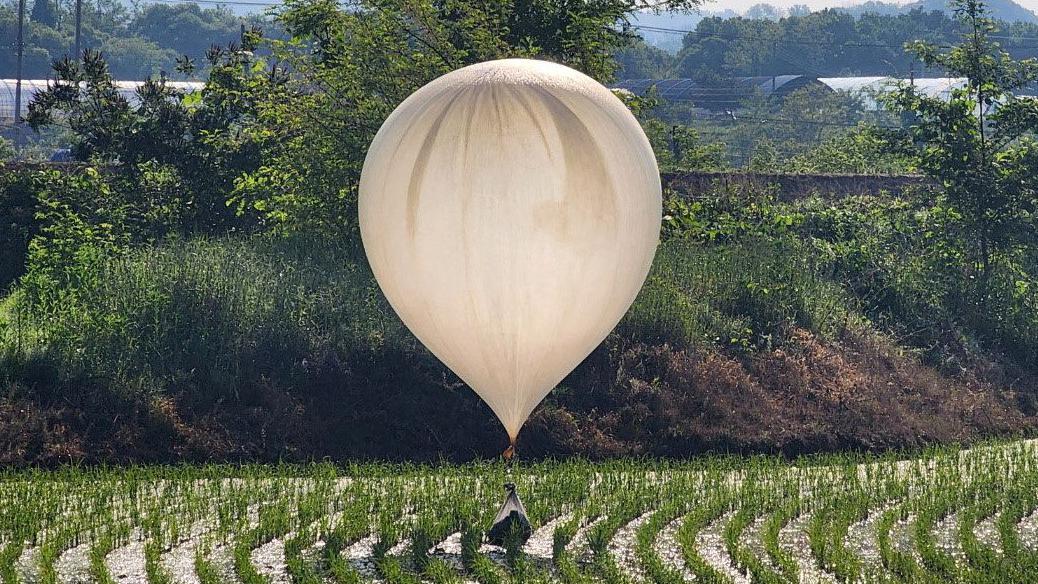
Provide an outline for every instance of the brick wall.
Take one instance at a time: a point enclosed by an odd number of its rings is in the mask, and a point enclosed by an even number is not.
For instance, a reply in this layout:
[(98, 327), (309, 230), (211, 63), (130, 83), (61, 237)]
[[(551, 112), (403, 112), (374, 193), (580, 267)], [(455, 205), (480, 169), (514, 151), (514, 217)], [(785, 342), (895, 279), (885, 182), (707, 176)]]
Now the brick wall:
[(896, 197), (907, 190), (934, 185), (928, 178), (916, 175), (858, 175), (818, 174), (787, 174), (734, 171), (691, 171), (687, 172), (662, 172), (663, 185), (692, 198), (720, 186), (736, 185), (751, 188), (764, 188), (770, 185), (777, 186), (779, 199), (789, 201), (815, 195), (835, 197), (888, 194)]

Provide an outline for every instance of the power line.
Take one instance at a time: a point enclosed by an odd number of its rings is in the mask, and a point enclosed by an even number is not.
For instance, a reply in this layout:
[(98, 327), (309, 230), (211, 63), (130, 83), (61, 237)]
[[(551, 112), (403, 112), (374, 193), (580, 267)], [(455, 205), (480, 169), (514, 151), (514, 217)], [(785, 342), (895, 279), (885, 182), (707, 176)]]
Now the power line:
[(242, 0), (153, 0), (146, 0), (146, 2), (168, 4), (191, 4), (214, 5), (252, 6), (255, 7), (268, 7), (280, 5), (282, 3), (277, 1), (267, 2), (253, 2)]
[(863, 125), (884, 129), (901, 129), (901, 126), (876, 124), (865, 121), (857, 122), (842, 122), (811, 120), (778, 118), (743, 116), (737, 116), (733, 118), (729, 117), (721, 118), (701, 118), (709, 121), (733, 123), (743, 122), (782, 123), (825, 126), (840, 127), (856, 127)]
[(655, 32), (710, 38), (715, 38), (723, 40), (746, 39), (802, 45), (815, 46), (852, 46), (866, 48), (903, 48), (893, 46), (886, 43), (870, 42), (845, 42), (823, 41), (813, 41), (794, 39), (770, 39), (762, 37), (743, 34), (727, 34), (713, 33), (691, 30), (675, 29), (653, 26), (632, 24), (631, 27), (640, 30)]

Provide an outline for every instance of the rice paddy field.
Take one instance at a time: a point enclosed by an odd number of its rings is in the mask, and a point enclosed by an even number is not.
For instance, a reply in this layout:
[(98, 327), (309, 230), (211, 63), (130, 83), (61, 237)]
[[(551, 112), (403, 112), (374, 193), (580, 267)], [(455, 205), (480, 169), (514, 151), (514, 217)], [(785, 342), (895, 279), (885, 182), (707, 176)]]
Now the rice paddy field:
[[(662, 582), (1035, 582), (1038, 576), (1038, 443), (1018, 441), (930, 451), (910, 457), (828, 457), (797, 460), (729, 457), (689, 461), (545, 462), (507, 467), (495, 462), (459, 466), (351, 465), (98, 468), (0, 472), (0, 574), (3, 582), (283, 583), (288, 582)], [(535, 530), (531, 539), (496, 547), (483, 540), (509, 481), (517, 484)]]

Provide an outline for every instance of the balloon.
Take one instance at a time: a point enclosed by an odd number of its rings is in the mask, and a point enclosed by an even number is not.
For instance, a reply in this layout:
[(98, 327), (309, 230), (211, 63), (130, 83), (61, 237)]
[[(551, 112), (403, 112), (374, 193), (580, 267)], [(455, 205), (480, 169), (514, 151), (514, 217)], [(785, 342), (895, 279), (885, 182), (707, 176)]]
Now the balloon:
[(500, 419), (514, 445), (519, 429), (539, 402), (606, 337), (633, 302), (649, 270), (658, 241), (661, 218), (660, 174), (650, 145), (634, 116), (607, 88), (573, 69), (544, 61), (509, 59), (472, 65), (437, 78), (411, 95), (389, 116), (376, 135), (365, 160), (359, 188), (359, 219), (365, 252), (382, 291), (405, 324), (425, 346), (482, 397)]

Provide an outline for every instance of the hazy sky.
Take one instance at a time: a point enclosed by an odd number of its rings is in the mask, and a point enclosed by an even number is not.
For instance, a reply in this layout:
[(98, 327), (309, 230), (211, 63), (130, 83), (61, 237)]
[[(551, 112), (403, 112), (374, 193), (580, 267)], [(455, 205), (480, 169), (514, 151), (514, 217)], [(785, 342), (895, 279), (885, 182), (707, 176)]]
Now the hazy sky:
[[(785, 8), (795, 4), (805, 4), (814, 9), (818, 9), (830, 6), (837, 6), (859, 4), (865, 0), (854, 0), (850, 1), (840, 0), (714, 0), (704, 3), (704, 9), (716, 11), (729, 8), (737, 12), (741, 12), (758, 3), (766, 3)], [(1033, 11), (1038, 11), (1038, 0), (1015, 0), (1017, 4)], [(896, 1), (891, 3), (903, 4), (907, 1)]]

